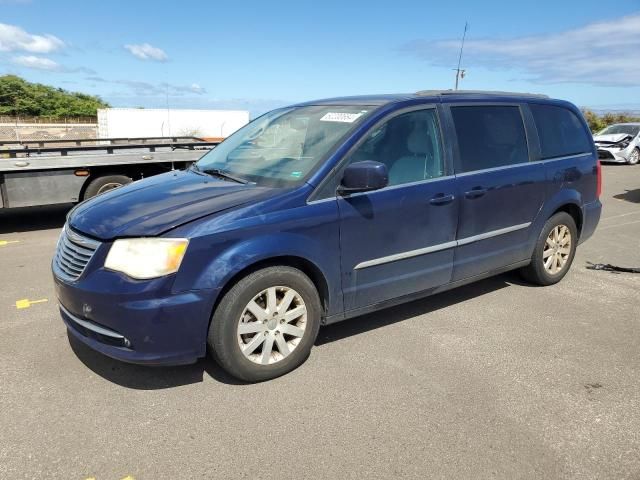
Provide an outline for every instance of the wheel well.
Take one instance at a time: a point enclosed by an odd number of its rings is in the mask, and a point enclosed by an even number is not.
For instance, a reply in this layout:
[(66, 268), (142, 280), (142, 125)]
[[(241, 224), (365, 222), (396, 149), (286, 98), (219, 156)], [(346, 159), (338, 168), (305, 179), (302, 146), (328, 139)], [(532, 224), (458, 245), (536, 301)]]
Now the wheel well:
[(212, 313), (217, 308), (218, 304), (227, 292), (242, 278), (258, 270), (272, 266), (287, 266), (296, 268), (308, 276), (315, 286), (318, 292), (323, 310), (325, 314), (328, 310), (329, 300), (329, 291), (327, 282), (322, 272), (311, 262), (301, 257), (293, 256), (279, 256), (263, 260), (250, 265), (238, 272), (231, 278), (226, 283), (217, 298)]
[(87, 176), (85, 181), (82, 186), (79, 197), (81, 201), (85, 200), (85, 194), (88, 187), (93, 181), (99, 178), (112, 175), (122, 175), (127, 176), (133, 179), (126, 171), (122, 171), (102, 169), (91, 169), (89, 176)]
[(573, 204), (565, 204), (554, 211), (552, 215), (554, 215), (559, 212), (564, 212), (572, 216), (576, 224), (578, 232), (578, 237), (580, 237), (582, 226), (582, 211), (577, 205)]
[[(171, 171), (172, 165), (170, 161), (163, 163), (141, 164), (119, 165), (118, 166), (110, 165), (88, 167), (89, 175), (81, 188), (80, 199), (84, 201), (84, 196), (87, 188), (91, 181), (101, 177), (112, 175), (123, 175), (128, 177), (135, 181), (144, 178)], [(174, 162), (173, 166), (177, 169), (181, 169), (186, 167), (186, 162)]]

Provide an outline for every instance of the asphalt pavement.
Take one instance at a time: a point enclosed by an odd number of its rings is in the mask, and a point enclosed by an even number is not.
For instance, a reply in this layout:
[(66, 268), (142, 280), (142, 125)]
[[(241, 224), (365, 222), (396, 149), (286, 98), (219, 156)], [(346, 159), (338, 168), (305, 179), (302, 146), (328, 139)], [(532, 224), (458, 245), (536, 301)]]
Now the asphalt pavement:
[(0, 479), (149, 479), (278, 478), (282, 479), (443, 478), (580, 478), (640, 479), (640, 275), (587, 270), (588, 262), (640, 267), (640, 167), (604, 166), (603, 217), (594, 237), (579, 247), (571, 272), (559, 285), (544, 288), (528, 285), (512, 272), (432, 297), (323, 328), (308, 361), (296, 371), (273, 381), (247, 386), (227, 376), (210, 360), (176, 368), (152, 368), (124, 364), (97, 354), (70, 339), (58, 314), (49, 265), (68, 206), (18, 210), (0, 213)]

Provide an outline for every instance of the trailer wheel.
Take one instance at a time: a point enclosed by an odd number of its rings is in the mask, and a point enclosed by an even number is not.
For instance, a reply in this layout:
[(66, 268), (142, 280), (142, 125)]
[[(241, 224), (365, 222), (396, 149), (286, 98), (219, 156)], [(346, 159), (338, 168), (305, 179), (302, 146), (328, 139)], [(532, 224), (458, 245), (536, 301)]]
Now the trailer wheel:
[(83, 196), (83, 200), (85, 200), (122, 186), (132, 182), (132, 178), (122, 175), (106, 175), (91, 180), (86, 189)]

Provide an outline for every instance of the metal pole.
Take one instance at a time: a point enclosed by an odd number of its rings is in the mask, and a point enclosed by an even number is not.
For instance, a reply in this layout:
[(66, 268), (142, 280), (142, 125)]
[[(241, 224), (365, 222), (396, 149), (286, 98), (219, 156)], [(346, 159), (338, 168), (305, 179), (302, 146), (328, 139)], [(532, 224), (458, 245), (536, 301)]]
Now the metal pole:
[(458, 90), (458, 84), (459, 82), (461, 62), (466, 35), (468, 28), (468, 24), (466, 21), (465, 24), (459, 55), (458, 63), (456, 71), (455, 88), (455, 90)]

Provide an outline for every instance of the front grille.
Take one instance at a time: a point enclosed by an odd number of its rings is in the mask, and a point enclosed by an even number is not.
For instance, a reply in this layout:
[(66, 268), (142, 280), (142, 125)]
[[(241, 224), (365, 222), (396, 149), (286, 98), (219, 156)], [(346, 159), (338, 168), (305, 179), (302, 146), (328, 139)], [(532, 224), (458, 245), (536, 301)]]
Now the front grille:
[(100, 244), (101, 243), (78, 234), (65, 225), (60, 237), (53, 262), (54, 273), (63, 280), (70, 281), (74, 281), (78, 279)]
[(598, 158), (601, 159), (611, 159), (615, 157), (609, 151), (603, 150), (598, 150)]

